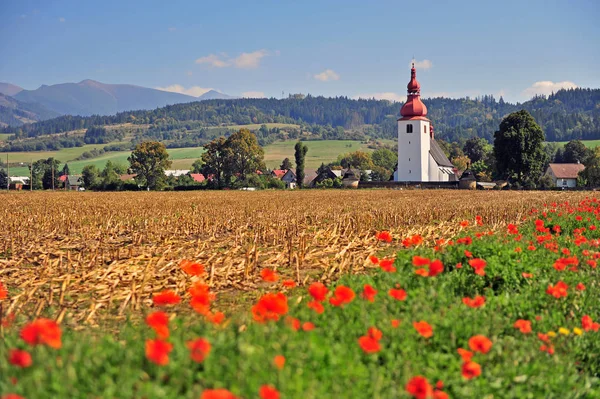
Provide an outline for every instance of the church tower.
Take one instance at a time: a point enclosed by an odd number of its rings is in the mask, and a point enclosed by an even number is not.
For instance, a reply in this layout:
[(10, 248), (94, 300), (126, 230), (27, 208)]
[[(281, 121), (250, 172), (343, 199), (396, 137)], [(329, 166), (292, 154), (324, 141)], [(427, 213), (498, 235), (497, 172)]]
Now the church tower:
[(437, 165), (434, 165), (430, 159), (430, 154), (432, 137), (432, 130), (430, 121), (426, 118), (427, 114), (427, 108), (420, 98), (420, 85), (416, 78), (416, 70), (413, 62), (411, 70), (411, 79), (407, 86), (407, 100), (400, 110), (401, 117), (398, 121), (398, 162), (397, 171), (394, 177), (396, 181), (411, 182), (428, 182), (434, 173), (430, 173), (430, 169), (437, 174)]

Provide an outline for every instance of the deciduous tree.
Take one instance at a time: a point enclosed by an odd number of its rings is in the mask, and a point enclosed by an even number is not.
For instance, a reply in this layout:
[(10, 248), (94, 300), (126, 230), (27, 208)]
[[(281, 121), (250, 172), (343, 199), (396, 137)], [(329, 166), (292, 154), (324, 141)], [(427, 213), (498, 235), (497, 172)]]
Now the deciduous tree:
[(164, 144), (159, 142), (150, 141), (144, 142), (137, 145), (128, 160), (130, 164), (130, 168), (133, 173), (137, 174), (136, 181), (141, 184), (153, 190), (161, 188), (165, 178), (164, 171), (172, 165), (169, 159), (169, 155)]

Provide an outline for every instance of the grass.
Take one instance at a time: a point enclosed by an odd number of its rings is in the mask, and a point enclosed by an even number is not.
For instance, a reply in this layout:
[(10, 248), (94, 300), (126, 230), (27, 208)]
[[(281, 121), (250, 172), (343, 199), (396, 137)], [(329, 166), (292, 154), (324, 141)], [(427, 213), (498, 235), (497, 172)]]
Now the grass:
[[(589, 148), (594, 148), (600, 145), (600, 140), (581, 140), (584, 145)], [(564, 146), (569, 142), (567, 141), (564, 141), (560, 142), (555, 142), (562, 145)]]
[[(238, 130), (243, 128), (248, 129), (252, 131), (260, 129), (262, 126), (262, 124), (249, 124), (245, 125), (236, 125), (216, 126), (212, 126), (207, 129), (218, 129), (225, 128), (229, 129)], [(275, 123), (265, 123), (268, 129), (277, 128), (293, 128), (298, 129), (301, 127), (295, 124)]]
[[(600, 232), (593, 227), (598, 209), (595, 199), (579, 203), (554, 205), (532, 212), (527, 221), (515, 228), (489, 234), (490, 224), (465, 228), (450, 242), (440, 243), (437, 250), (429, 246), (406, 244), (397, 253), (393, 270), (386, 271), (372, 263), (370, 271), (359, 275), (346, 275), (330, 286), (321, 315), (306, 306), (312, 299), (305, 287), (284, 291), (280, 282), (265, 284), (267, 292), (286, 292), (275, 300), (262, 297), (260, 303), (269, 304), (274, 321), (256, 322), (248, 308), (228, 315), (226, 322), (215, 326), (198, 314), (190, 314), (187, 303), (163, 310), (170, 314), (168, 343), (174, 345), (164, 365), (158, 365), (146, 354), (145, 343), (156, 338), (152, 329), (134, 320), (122, 323), (115, 334), (85, 327), (80, 331), (65, 329), (59, 350), (41, 345), (30, 347), (19, 337), (19, 329), (27, 320), (18, 320), (18, 325), (6, 329), (0, 353), (0, 393), (14, 392), (29, 398), (95, 397), (198, 398), (209, 389), (224, 388), (243, 398), (257, 397), (261, 385), (273, 385), (284, 398), (412, 398), (405, 388), (412, 378), (423, 375), (431, 386), (442, 380), (443, 390), (452, 398), (600, 398), (600, 331), (586, 330), (582, 320), (586, 314), (598, 322), (600, 294), (597, 269), (592, 261), (597, 258), (597, 242)], [(416, 275), (415, 255), (429, 261), (439, 259), (445, 267), (442, 273), (431, 278)], [(18, 347), (32, 352), (33, 366), (23, 369), (11, 366), (7, 360), (8, 349)], [(212, 346), (202, 362), (192, 361), (186, 342), (201, 337)], [(330, 300), (342, 285), (354, 293), (343, 306), (334, 306)], [(567, 283), (566, 295), (558, 298), (547, 293), (547, 287), (560, 281)], [(478, 334), (491, 340), (491, 346), (478, 352), (469, 340)], [(475, 309), (464, 304), (463, 297), (485, 296), (485, 304)], [(424, 320), (433, 328), (431, 337), (420, 335), (413, 323)], [(559, 269), (557, 259), (576, 258), (577, 270)], [(468, 260), (475, 258), (485, 261), (484, 274), (475, 274)], [(464, 366), (480, 367), (481, 373), (469, 379), (463, 376)], [(402, 246), (400, 236), (389, 244), (380, 243), (381, 252)], [(361, 294), (367, 284), (378, 290), (371, 302)], [(530, 321), (531, 331), (514, 328), (516, 320)], [(294, 321), (313, 323), (314, 329), (294, 328)], [(462, 360), (458, 348), (472, 350), (470, 361)], [(277, 368), (273, 359), (278, 355), (285, 356), (285, 365)], [(403, 289), (407, 297), (391, 297), (391, 289)], [(381, 334), (368, 339), (368, 329), (375, 326)], [(360, 337), (367, 337), (371, 350), (359, 344)], [(189, 277), (184, 289), (202, 277)], [(266, 292), (256, 288), (256, 298)], [(581, 282), (586, 289), (574, 288)]]

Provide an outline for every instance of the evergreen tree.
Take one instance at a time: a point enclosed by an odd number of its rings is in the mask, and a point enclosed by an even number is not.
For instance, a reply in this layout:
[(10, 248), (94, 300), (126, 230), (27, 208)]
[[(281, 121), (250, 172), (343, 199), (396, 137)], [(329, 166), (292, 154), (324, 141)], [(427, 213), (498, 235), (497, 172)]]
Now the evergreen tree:
[(279, 169), (283, 170), (287, 170), (292, 169), (293, 166), (290, 160), (286, 157), (282, 162), (279, 168)]
[(299, 141), (298, 141), (295, 146), (296, 175), (296, 180), (298, 188), (302, 188), (305, 176), (304, 167), (305, 169), (305, 157), (309, 148), (306, 145)]
[(9, 181), (7, 173), (4, 169), (0, 169), (0, 190), (7, 189), (9, 185)]

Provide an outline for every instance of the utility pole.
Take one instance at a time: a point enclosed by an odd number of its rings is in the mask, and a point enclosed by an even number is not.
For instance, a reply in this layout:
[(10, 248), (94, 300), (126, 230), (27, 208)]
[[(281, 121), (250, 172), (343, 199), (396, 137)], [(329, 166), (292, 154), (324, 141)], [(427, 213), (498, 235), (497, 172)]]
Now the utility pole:
[(54, 185), (55, 181), (54, 176), (54, 163), (52, 163), (52, 188), (53, 192), (55, 188)]
[(10, 188), (10, 175), (9, 160), (9, 156), (7, 152), (6, 158), (7, 162), (6, 161), (7, 169), (7, 192)]
[(33, 183), (32, 176), (32, 165), (33, 161), (31, 159), (30, 166), (30, 192), (32, 192)]

